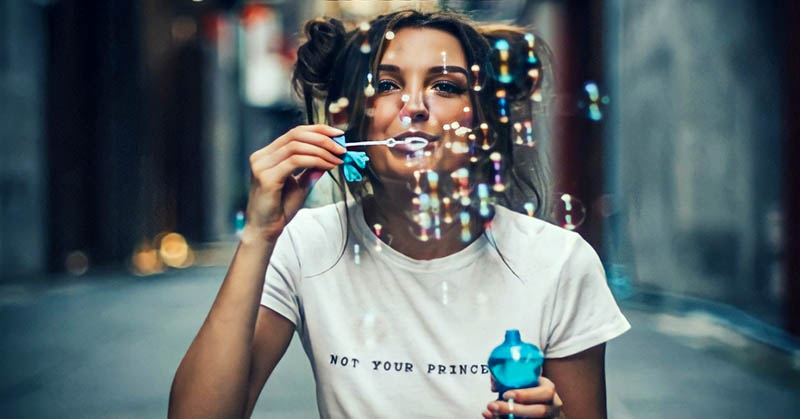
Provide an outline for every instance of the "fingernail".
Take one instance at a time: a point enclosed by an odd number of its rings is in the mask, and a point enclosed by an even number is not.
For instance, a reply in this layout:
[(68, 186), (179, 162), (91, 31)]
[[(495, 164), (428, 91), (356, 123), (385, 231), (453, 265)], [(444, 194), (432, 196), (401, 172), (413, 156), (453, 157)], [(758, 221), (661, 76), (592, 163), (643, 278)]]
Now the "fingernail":
[(499, 406), (498, 405), (497, 403), (491, 403), (488, 405), (488, 409), (491, 411), (497, 411)]
[(334, 131), (340, 134), (344, 134), (346, 132), (342, 130), (334, 127), (331, 127)]
[(503, 399), (509, 400), (510, 399), (515, 398), (515, 393), (512, 391), (508, 391), (503, 394)]

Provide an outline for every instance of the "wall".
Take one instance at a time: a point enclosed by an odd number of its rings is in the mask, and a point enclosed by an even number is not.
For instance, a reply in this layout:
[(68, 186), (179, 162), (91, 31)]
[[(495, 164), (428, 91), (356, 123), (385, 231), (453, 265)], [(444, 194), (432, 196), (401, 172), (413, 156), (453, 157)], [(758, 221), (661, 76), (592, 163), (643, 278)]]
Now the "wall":
[(44, 82), (44, 35), (41, 9), (32, 2), (15, 1), (11, 2), (0, 2), (0, 99), (0, 282), (22, 274), (29, 274), (41, 271), (44, 264), (46, 239), (44, 217), (45, 200), (44, 187)]
[(627, 220), (614, 234), (627, 238), (617, 256), (632, 265), (639, 284), (726, 301), (759, 310), (758, 306), (778, 299), (781, 278), (770, 272), (776, 261), (768, 232), (780, 218), (780, 181), (781, 101), (778, 40), (775, 9), (742, 0), (723, 2), (612, 0), (607, 5), (608, 76), (613, 116), (607, 123), (613, 171), (609, 180), (609, 190), (616, 191)]

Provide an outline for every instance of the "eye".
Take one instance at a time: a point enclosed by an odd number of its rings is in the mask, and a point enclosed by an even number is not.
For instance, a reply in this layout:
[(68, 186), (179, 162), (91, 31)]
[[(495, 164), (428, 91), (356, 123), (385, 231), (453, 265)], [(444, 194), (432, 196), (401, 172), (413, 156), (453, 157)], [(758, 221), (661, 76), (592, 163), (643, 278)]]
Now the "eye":
[(399, 86), (394, 81), (388, 80), (382, 80), (378, 82), (377, 87), (377, 91), (378, 93), (382, 93), (397, 89), (399, 89)]
[(452, 82), (448, 81), (438, 81), (433, 84), (433, 89), (438, 92), (450, 95), (459, 95), (465, 92), (465, 89), (458, 85)]

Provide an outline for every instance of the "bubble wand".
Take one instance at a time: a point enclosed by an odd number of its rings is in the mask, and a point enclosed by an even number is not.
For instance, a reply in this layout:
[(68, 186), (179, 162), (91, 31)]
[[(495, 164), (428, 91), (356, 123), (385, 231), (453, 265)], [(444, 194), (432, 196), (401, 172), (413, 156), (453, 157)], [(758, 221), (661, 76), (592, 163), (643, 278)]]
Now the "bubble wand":
[(421, 137), (408, 137), (401, 140), (398, 140), (394, 138), (389, 138), (384, 140), (362, 141), (345, 143), (345, 147), (367, 146), (384, 145), (390, 148), (403, 144), (404, 145), (413, 145), (418, 146), (421, 148), (425, 147), (429, 142), (428, 140)]
[[(389, 138), (384, 140), (352, 142), (348, 143), (343, 135), (331, 138), (338, 144), (346, 148), (351, 147), (381, 145), (391, 147), (402, 144), (412, 146), (416, 149), (420, 150), (428, 144), (428, 140), (420, 137), (410, 136), (400, 140), (393, 138)], [(362, 180), (361, 170), (366, 168), (366, 164), (369, 159), (365, 152), (355, 151), (347, 151), (342, 155), (344, 176), (346, 181), (351, 182), (358, 182)]]

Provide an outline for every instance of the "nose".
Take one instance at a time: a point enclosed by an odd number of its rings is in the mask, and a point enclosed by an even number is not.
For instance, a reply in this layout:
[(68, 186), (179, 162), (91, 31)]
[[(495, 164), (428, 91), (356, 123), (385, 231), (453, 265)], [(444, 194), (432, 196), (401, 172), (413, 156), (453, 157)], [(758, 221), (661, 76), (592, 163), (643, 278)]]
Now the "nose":
[(405, 102), (404, 106), (400, 113), (400, 119), (402, 120), (407, 117), (409, 118), (411, 122), (424, 122), (428, 120), (429, 116), (429, 110), (424, 95), (420, 90), (403, 95), (402, 100), (406, 101)]

